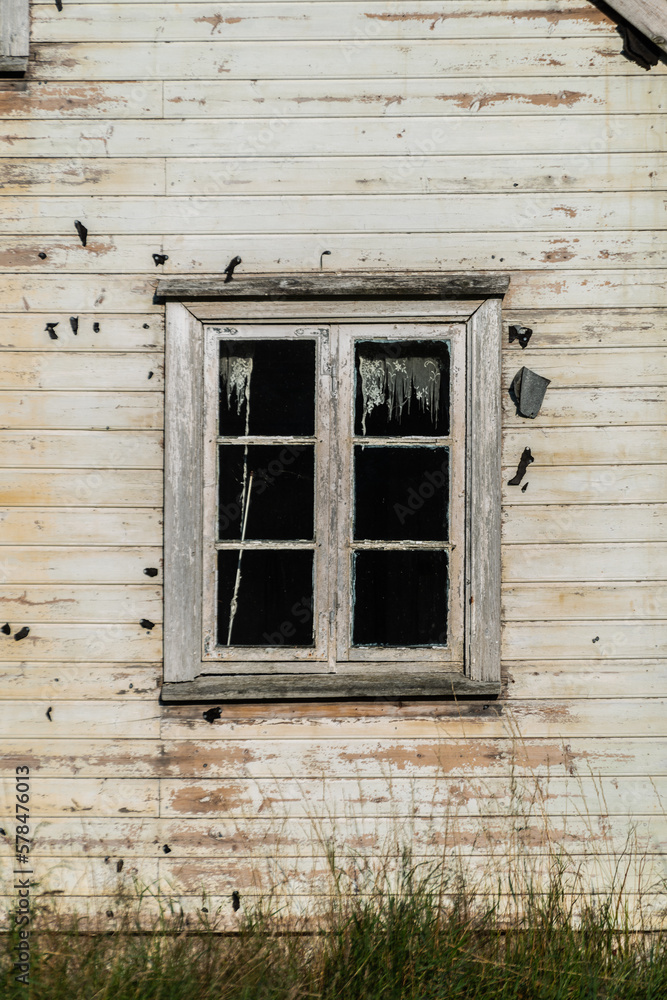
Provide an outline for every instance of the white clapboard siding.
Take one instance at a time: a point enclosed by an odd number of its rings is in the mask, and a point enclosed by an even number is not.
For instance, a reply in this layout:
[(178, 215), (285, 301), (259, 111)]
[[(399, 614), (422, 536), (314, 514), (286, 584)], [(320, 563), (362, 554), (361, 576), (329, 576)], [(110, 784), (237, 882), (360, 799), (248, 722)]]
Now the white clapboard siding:
[(507, 621), (523, 621), (556, 620), (566, 622), (581, 619), (596, 621), (610, 619), (636, 618), (641, 619), (667, 619), (667, 585), (655, 582), (647, 583), (633, 582), (624, 584), (581, 584), (577, 583), (505, 585), (502, 592), (503, 617)]
[[(501, 152), (493, 156), (447, 155), (444, 149), (430, 150), (423, 155), (413, 152), (409, 155), (286, 156), (280, 157), (259, 156), (171, 158), (166, 161), (166, 192), (171, 195), (191, 195), (196, 197), (230, 194), (384, 194), (393, 192), (481, 194), (491, 192), (519, 193), (524, 192), (561, 193), (583, 191), (662, 191), (667, 183), (663, 156), (653, 153), (643, 154), (622, 152), (584, 156), (574, 153), (559, 153), (512, 155)], [(82, 179), (76, 194), (107, 194), (103, 189), (82, 190), (86, 176), (78, 166), (76, 175)], [(62, 193), (70, 194), (65, 176)], [(106, 167), (111, 179), (113, 167)], [(32, 190), (26, 185), (25, 194)]]
[(0, 585), (0, 615), (11, 621), (17, 621), (27, 616), (34, 622), (72, 622), (87, 623), (94, 622), (119, 623), (138, 622), (141, 618), (160, 623), (162, 614), (162, 587), (149, 584), (148, 579), (145, 585), (109, 585), (92, 588), (88, 585), (14, 586)]
[[(109, 907), (119, 894), (131, 894), (136, 886), (157, 887), (159, 875), (159, 861), (145, 858), (127, 860), (105, 857), (90, 859), (45, 859), (37, 882), (31, 890), (31, 896), (44, 900), (51, 900), (55, 891), (59, 900), (65, 895), (79, 900), (94, 897), (107, 897), (105, 907)], [(4, 863), (0, 862), (0, 878), (6, 880), (14, 877), (12, 861), (3, 859)], [(304, 883), (307, 877), (304, 873), (300, 881)]]
[(323, 196), (266, 196), (259, 199), (242, 196), (201, 196), (193, 200), (179, 197), (110, 199), (106, 197), (1, 199), (0, 204), (0, 232), (4, 234), (29, 233), (71, 233), (72, 218), (79, 218), (88, 228), (103, 233), (129, 234), (139, 231), (150, 234), (180, 233), (186, 220), (190, 233), (212, 233), (224, 228), (233, 232), (320, 232), (326, 227), (333, 233), (351, 231), (363, 216), (366, 228), (376, 232), (401, 232), (407, 229), (423, 233), (446, 227), (450, 232), (531, 230), (535, 231), (609, 229), (654, 229), (667, 221), (666, 198), (661, 192), (635, 193), (631, 199), (624, 193), (585, 194), (575, 193), (545, 193), (538, 196), (518, 193), (499, 199), (494, 195), (387, 195)]
[[(214, 157), (339, 156), (401, 156), (417, 162), (429, 155), (506, 155), (509, 148), (516, 154), (577, 154), (584, 170), (589, 151), (592, 158), (608, 152), (651, 154), (664, 151), (667, 143), (660, 118), (650, 114), (626, 115), (524, 115), (497, 117), (480, 114), (474, 117), (430, 116), (408, 118), (403, 123), (375, 117), (300, 119), (284, 117), (245, 120), (231, 118), (118, 121), (13, 121), (7, 135), (0, 135), (0, 155), (5, 158), (33, 157), (46, 148), (50, 157)], [(174, 45), (164, 47), (173, 56)]]
[(36, 7), (32, 27), (33, 42), (155, 41), (160, 42), (214, 40), (222, 42), (245, 40), (263, 41), (300, 39), (305, 42), (330, 39), (359, 44), (376, 39), (435, 39), (525, 37), (609, 37), (616, 25), (597, 9), (551, 1), (536, 10), (534, 0), (462, 0), (437, 4), (420, 12), (412, 2), (328, 2), (303, 3), (293, 2), (226, 3), (219, 9), (208, 3), (138, 3), (128, 6), (113, 3), (75, 4), (68, 18), (59, 17), (57, 11), (43, 6)]
[(504, 625), (501, 646), (503, 657), (507, 659), (520, 659), (549, 660), (581, 658), (592, 659), (663, 658), (667, 657), (667, 622), (602, 620), (587, 622), (509, 622)]
[(148, 546), (139, 547), (107, 546), (87, 547), (45, 546), (19, 546), (7, 545), (0, 548), (0, 582), (3, 586), (14, 584), (69, 583), (98, 585), (107, 583), (122, 584), (146, 584), (147, 578), (144, 568), (158, 569), (158, 574), (149, 577), (156, 582), (161, 582), (161, 549)]
[[(112, 315), (78, 314), (75, 318), (77, 322), (77, 333), (73, 333), (69, 313), (5, 313), (0, 324), (0, 350), (32, 350), (57, 353), (65, 351), (148, 351), (162, 351), (164, 344), (164, 324), (160, 317), (153, 315)], [(56, 324), (57, 342), (51, 339), (46, 329), (46, 322)]]
[(23, 700), (31, 698), (54, 700), (141, 700), (154, 702), (159, 693), (162, 680), (161, 664), (97, 662), (36, 662), (27, 663), (19, 662), (0, 662), (0, 674), (3, 678), (5, 698)]
[[(462, 856), (507, 853), (524, 846), (537, 854), (549, 852), (550, 843), (544, 834), (547, 828), (570, 851), (600, 848), (600, 835), (595, 825), (578, 816), (526, 816), (524, 828), (517, 831), (514, 819), (488, 818), (482, 831), (475, 818), (454, 816), (444, 829), (440, 823), (420, 818), (396, 826), (390, 821), (359, 818), (354, 822), (292, 818), (277, 832), (274, 823), (260, 816), (240, 819), (180, 818), (76, 817), (40, 818), (31, 854), (39, 858), (103, 856), (130, 858), (159, 857), (167, 843), (172, 858), (210, 858), (212, 841), (215, 837), (215, 856), (223, 863), (234, 857), (255, 857), (261, 862), (268, 857), (290, 857), (313, 858), (326, 856), (326, 845), (330, 844), (337, 858), (351, 850), (357, 858), (377, 857), (401, 845), (401, 839), (409, 837), (414, 856), (423, 856), (447, 847), (456, 849)], [(646, 847), (646, 855), (665, 853), (665, 837), (658, 816), (636, 817), (636, 843)], [(632, 835), (632, 825), (618, 822), (604, 836), (604, 851), (623, 851)], [(14, 845), (0, 842), (0, 855), (10, 857)]]
[(522, 311), (504, 310), (504, 323), (507, 331), (503, 349), (514, 354), (516, 360), (521, 357), (522, 350), (518, 341), (508, 342), (509, 326), (518, 322), (522, 325), (532, 329), (535, 335), (531, 342), (531, 351), (554, 348), (623, 347), (667, 346), (667, 316), (663, 310), (639, 309), (600, 309), (588, 311), (560, 309), (545, 310), (529, 309)]
[[(31, 814), (35, 816), (69, 816), (83, 814), (131, 816), (158, 816), (158, 782), (153, 780), (125, 778), (115, 783), (113, 779), (83, 779), (77, 780), (52, 778), (44, 780), (34, 773), (31, 777)], [(140, 703), (99, 702), (89, 704), (87, 725), (95, 725), (108, 736), (121, 738), (124, 730), (133, 725), (138, 729), (143, 725), (157, 737), (157, 716), (151, 717), (149, 707)], [(19, 702), (0, 707), (12, 731), (21, 716), (24, 725), (32, 721), (33, 713), (26, 711)], [(15, 777), (0, 779), (0, 801), (5, 807), (16, 799)], [(53, 712), (53, 732), (61, 728), (56, 721), (58, 713), (57, 707)], [(81, 728), (86, 718), (81, 713), (76, 724), (72, 718), (70, 725), (74, 724)], [(35, 706), (42, 716), (48, 706), (43, 702)], [(113, 731), (114, 726), (120, 731), (116, 735)], [(109, 714), (105, 720), (104, 709)], [(11, 731), (3, 727), (3, 733)]]
[(44, 275), (39, 277), (31, 276), (5, 276), (0, 287), (0, 311), (18, 312), (23, 311), (46, 312), (50, 310), (54, 312), (65, 311), (69, 313), (87, 312), (104, 313), (154, 313), (163, 318), (165, 308), (154, 303), (153, 298), (158, 278), (92, 276), (73, 282), (65, 276)]
[[(502, 511), (502, 537), (504, 545), (531, 543), (558, 542), (603, 543), (664, 541), (667, 536), (667, 504), (661, 502), (656, 504), (578, 504), (537, 506), (505, 506)], [(508, 551), (507, 558), (512, 558)]]
[[(515, 702), (521, 699), (589, 699), (593, 694), (603, 690), (608, 698), (633, 698), (636, 705), (639, 700), (665, 696), (667, 689), (667, 669), (664, 658), (651, 660), (643, 659), (626, 660), (614, 658), (603, 660), (541, 660), (505, 661), (503, 668), (507, 683), (506, 696)], [(593, 752), (587, 763), (584, 757), (572, 760), (572, 766), (585, 772), (590, 768), (596, 771), (600, 770), (600, 758), (609, 753), (608, 767), (622, 772), (617, 755), (600, 748), (597, 753)], [(660, 774), (663, 766), (658, 760), (644, 763), (635, 762), (634, 773)], [(634, 765), (628, 761), (628, 774)]]
[[(139, 81), (129, 88), (122, 83), (96, 82), (92, 83), (80, 82), (72, 83), (21, 81), (22, 87), (14, 89), (10, 86), (0, 91), (0, 119), (41, 118), (53, 119), (62, 117), (79, 118), (154, 118), (162, 115), (163, 105), (161, 83), (154, 81)], [(136, 172), (136, 184), (142, 184), (141, 176)], [(4, 177), (0, 189), (4, 189)], [(30, 169), (27, 163), (25, 169)]]
[(534, 738), (568, 740), (572, 737), (619, 737), (664, 737), (664, 698), (634, 700), (607, 698), (603, 689), (593, 692), (587, 701), (562, 699), (545, 703), (538, 700), (517, 701), (508, 706), (503, 703), (429, 702), (417, 703), (381, 702), (374, 707), (364, 704), (362, 716), (358, 704), (338, 703), (334, 717), (329, 706), (314, 702), (303, 705), (268, 705), (259, 711), (256, 706), (231, 706), (220, 703), (221, 717), (210, 724), (202, 717), (199, 704), (162, 707), (161, 734), (164, 739), (186, 738), (217, 742), (228, 737), (253, 741), (284, 739), (325, 739), (345, 742), (359, 738), (431, 739), (445, 741), (451, 738), (484, 739), (504, 736), (517, 740)]
[[(136, 194), (161, 194), (165, 189), (165, 170), (163, 161), (159, 159), (121, 159), (108, 160), (98, 157), (87, 159), (80, 157), (46, 158), (31, 160), (0, 159), (0, 195), (61, 194), (78, 194), (117, 195), (129, 192)], [(0, 111), (2, 94), (0, 90)]]
[[(159, 274), (197, 274), (219, 270), (221, 261), (230, 260), (242, 243), (244, 267), (255, 270), (294, 271), (310, 270), (319, 262), (323, 248), (330, 248), (331, 262), (322, 269), (353, 269), (362, 265), (379, 271), (386, 254), (387, 234), (320, 233), (312, 234), (195, 235), (142, 236), (122, 235), (93, 237), (85, 248), (72, 236), (34, 235), (24, 237), (0, 236), (0, 266), (4, 272), (47, 274), (57, 271), (101, 274), (152, 271), (154, 253), (167, 253), (169, 259), (160, 266)], [(416, 233), (400, 237), (404, 258), (412, 261), (416, 269), (432, 270), (443, 267), (469, 271), (495, 266), (496, 261), (507, 273), (527, 267), (547, 270), (593, 268), (606, 271), (610, 266), (634, 270), (643, 266), (666, 267), (667, 251), (662, 231), (629, 231), (587, 232), (525, 233), (497, 232), (491, 241), (487, 233)], [(68, 348), (86, 347), (63, 329), (58, 336), (64, 337)], [(384, 188), (384, 181), (378, 177), (377, 185)]]
[[(162, 816), (187, 816), (231, 817), (260, 812), (275, 817), (348, 815), (352, 803), (357, 816), (388, 816), (507, 815), (512, 808), (511, 791), (505, 778), (457, 779), (410, 779), (395, 776), (391, 779), (363, 779), (299, 780), (281, 779), (279, 785), (272, 779), (227, 779), (224, 783), (212, 778), (195, 781), (160, 778), (160, 803)], [(550, 812), (585, 815), (587, 804), (593, 814), (606, 803), (608, 815), (626, 815), (633, 810), (645, 815), (660, 814), (663, 810), (660, 798), (667, 790), (667, 779), (658, 776), (653, 787), (649, 777), (605, 779), (577, 776), (573, 778), (554, 777), (544, 782), (538, 794)], [(536, 794), (534, 780), (517, 778), (516, 800)]]
[[(612, 106), (615, 114), (628, 113), (639, 114), (662, 113), (663, 105), (661, 81), (652, 76), (546, 77), (469, 78), (342, 80), (333, 79), (229, 81), (164, 81), (164, 116), (178, 118), (265, 117), (269, 115), (288, 117), (386, 116), (393, 119), (424, 115), (446, 115), (571, 114), (591, 114)], [(33, 117), (48, 117), (39, 109)], [(73, 85), (44, 85), (65, 88)], [(24, 117), (16, 111), (13, 117)], [(99, 117), (111, 117), (100, 112)]]
[[(563, 350), (543, 351), (538, 354), (531, 351), (530, 346), (521, 354), (521, 364), (533, 369), (560, 387), (608, 387), (634, 385), (645, 387), (667, 385), (667, 352), (660, 348), (614, 349)], [(516, 354), (506, 354), (503, 375), (511, 381), (515, 371)]]
[(62, 392), (26, 391), (18, 390), (4, 392), (0, 390), (0, 400), (5, 426), (11, 428), (45, 429), (68, 428), (127, 429), (160, 429), (163, 425), (163, 398), (160, 393), (150, 392)]
[[(563, 465), (659, 464), (667, 455), (667, 427), (614, 427), (556, 428), (543, 429), (527, 427), (507, 430), (503, 436), (503, 465), (510, 468), (513, 462), (518, 463), (524, 448), (530, 447), (534, 461), (540, 465)], [(530, 464), (523, 482), (527, 479), (531, 469)]]
[[(499, 735), (452, 735), (445, 740), (433, 735), (366, 737), (359, 733), (348, 741), (328, 737), (302, 739), (297, 733), (270, 741), (258, 740), (255, 744), (230, 734), (225, 739), (180, 738), (157, 741), (143, 737), (117, 744), (109, 737), (76, 736), (76, 731), (57, 737), (6, 738), (6, 755), (0, 763), (0, 774), (14, 776), (13, 759), (21, 753), (32, 768), (38, 761), (40, 776), (93, 778), (110, 777), (253, 778), (387, 777), (395, 770), (405, 778), (434, 777), (504, 777), (511, 765), (518, 776), (541, 778), (579, 773), (608, 775), (667, 774), (667, 740), (663, 735), (648, 739), (619, 735), (611, 742), (594, 737), (571, 736), (566, 744), (555, 736), (519, 738), (509, 730)], [(664, 677), (664, 673), (653, 661), (615, 661), (611, 663), (585, 664), (581, 677), (613, 678), (624, 671), (626, 682), (651, 670)], [(558, 672), (572, 676), (576, 663), (544, 661), (532, 668), (544, 688)], [(530, 665), (508, 662), (509, 687), (523, 682), (511, 678), (525, 674)], [(256, 836), (262, 836), (262, 813), (246, 817), (247, 824), (258, 823)], [(126, 666), (127, 678), (141, 676), (149, 667)], [(549, 689), (553, 697), (554, 682)]]
[(508, 479), (513, 478), (517, 468), (503, 469), (503, 503), (514, 505), (585, 503), (663, 503), (667, 494), (667, 465), (644, 465), (588, 466), (584, 465), (562, 466), (542, 466), (536, 461), (528, 470), (521, 486), (508, 486)]
[[(474, 36), (445, 44), (428, 30), (431, 37), (401, 41), (370, 39), (350, 39), (348, 44), (337, 41), (267, 41), (262, 44), (262, 73), (273, 79), (315, 78), (468, 77), (604, 75), (613, 59), (619, 75), (638, 76), (646, 70), (621, 58), (623, 43), (618, 35), (596, 38), (593, 46), (590, 37), (501, 38), (485, 46)], [(258, 74), (258, 56), (256, 42), (220, 41), (125, 42), (71, 42), (34, 44), (34, 80), (129, 80), (220, 79), (222, 74), (231, 79), (254, 79)]]
[(149, 508), (39, 507), (7, 507), (0, 516), (0, 545), (62, 545), (149, 546), (153, 547), (162, 545), (163, 520), (161, 508)]
[[(151, 629), (143, 628), (137, 624), (100, 624), (39, 623), (31, 626), (29, 635), (16, 642), (14, 636), (3, 635), (0, 644), (0, 659), (11, 662), (34, 661), (107, 662), (153, 662), (162, 657), (162, 630), (158, 624)], [(30, 621), (30, 615), (23, 615), (22, 625)]]
[(163, 359), (161, 355), (127, 354), (118, 353), (100, 354), (63, 354), (28, 352), (4, 352), (2, 360), (2, 368), (0, 372), (0, 389), (84, 390), (93, 389), (100, 391), (124, 390), (161, 391), (162, 385)]
[(115, 468), (162, 469), (164, 456), (162, 432), (142, 431), (40, 431), (0, 431), (0, 453), (3, 457), (3, 464), (15, 468)]
[(540, 544), (517, 544), (503, 547), (503, 580), (509, 583), (527, 581), (543, 582), (554, 581), (570, 582), (575, 581), (588, 582), (667, 580), (667, 543), (662, 541), (654, 543), (636, 543), (618, 542), (614, 544), (590, 543), (555, 544), (548, 542)]
[(163, 478), (162, 469), (148, 468), (94, 468), (35, 470), (23, 468), (0, 468), (0, 503), (9, 506), (53, 505), (62, 506), (73, 504), (100, 507), (107, 505), (117, 507), (157, 507), (162, 503), (163, 489)]
[[(518, 427), (527, 433), (542, 427), (600, 426), (613, 425), (617, 426), (642, 424), (657, 425), (663, 422), (667, 399), (667, 391), (662, 387), (648, 388), (637, 387), (628, 389), (614, 388), (595, 389), (577, 388), (562, 389), (551, 384), (547, 390), (541, 410), (537, 417), (531, 420), (517, 415), (516, 408), (507, 391), (502, 393), (503, 418), (507, 427)], [(524, 365), (521, 356), (514, 355), (517, 372)], [(509, 388), (509, 380), (504, 389)]]

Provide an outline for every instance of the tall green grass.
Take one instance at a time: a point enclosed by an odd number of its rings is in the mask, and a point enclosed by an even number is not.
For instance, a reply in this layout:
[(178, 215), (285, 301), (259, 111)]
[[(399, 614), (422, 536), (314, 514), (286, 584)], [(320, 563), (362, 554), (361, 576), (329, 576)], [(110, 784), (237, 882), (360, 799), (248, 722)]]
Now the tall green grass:
[[(418, 865), (405, 855), (397, 869), (376, 880), (375, 889), (362, 897), (341, 888), (340, 879), (317, 923), (286, 919), (271, 899), (257, 906), (237, 924), (235, 933), (225, 933), (232, 903), (216, 915), (200, 908), (196, 919), (183, 916), (175, 906), (164, 908), (148, 931), (142, 909), (147, 897), (125, 902), (123, 917), (113, 932), (92, 933), (79, 917), (38, 916), (33, 928), (31, 986), (15, 984), (12, 967), (17, 944), (12, 933), (4, 935), (0, 971), (0, 996), (9, 1000), (255, 1000), (454, 1000), (459, 997), (486, 1000), (661, 1000), (667, 999), (667, 934), (637, 932), (636, 914), (630, 914), (620, 887), (603, 896), (572, 891), (566, 863), (554, 862), (549, 879), (537, 889), (517, 874), (522, 892), (479, 895), (478, 886), (467, 890), (464, 873), (454, 874), (437, 864)], [(512, 884), (512, 873), (503, 872), (502, 882)]]

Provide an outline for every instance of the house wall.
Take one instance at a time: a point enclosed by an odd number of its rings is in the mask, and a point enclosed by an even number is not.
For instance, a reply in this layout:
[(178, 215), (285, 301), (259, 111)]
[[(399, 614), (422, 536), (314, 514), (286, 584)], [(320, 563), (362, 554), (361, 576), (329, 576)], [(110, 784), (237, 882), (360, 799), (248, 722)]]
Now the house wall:
[[(522, 845), (545, 855), (550, 835), (577, 858), (592, 849), (611, 862), (632, 829), (657, 865), (665, 848), (667, 641), (666, 442), (665, 65), (646, 72), (621, 56), (622, 42), (607, 16), (586, 0), (442, 0), (434, 4), (377, 2), (65, 2), (62, 13), (48, 0), (32, 3), (31, 63), (26, 83), (0, 82), (0, 311), (0, 498), (0, 615), (13, 632), (0, 637), (3, 811), (14, 812), (14, 765), (31, 766), (35, 877), (72, 906), (106, 910), (119, 883), (166, 881), (189, 909), (200, 906), (202, 885), (232, 918), (229, 895), (239, 890), (245, 902), (277, 880), (296, 908), (327, 887), (325, 849), (333, 836), (338, 856), (390, 852), (409, 842), (418, 856), (456, 848), (497, 872)], [(503, 486), (503, 699), (489, 704), (374, 703), (221, 706), (221, 717), (209, 724), (200, 705), (160, 706), (164, 307), (152, 302), (157, 275), (216, 275), (239, 253), (243, 272), (410, 269), (510, 273), (504, 320), (535, 330), (527, 350), (503, 337), (503, 480), (511, 478), (525, 446), (533, 450), (526, 488)], [(522, 364), (553, 380), (535, 421), (518, 418), (505, 390)], [(13, 826), (6, 820), (0, 871), (11, 885)], [(73, 226), (77, 219), (90, 231), (84, 249)]]

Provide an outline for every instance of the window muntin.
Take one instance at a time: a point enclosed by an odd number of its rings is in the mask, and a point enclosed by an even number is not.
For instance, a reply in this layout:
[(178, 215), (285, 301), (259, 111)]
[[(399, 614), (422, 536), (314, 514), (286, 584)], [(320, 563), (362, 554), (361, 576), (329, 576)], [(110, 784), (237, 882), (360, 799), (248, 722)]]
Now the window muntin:
[[(299, 670), (340, 670), (350, 661), (431, 660), (462, 669), (462, 590), (464, 446), (463, 356), (465, 327), (459, 324), (370, 324), (322, 327), (267, 326), (205, 327), (204, 656), (211, 669), (265, 671), (271, 661), (301, 663)], [(361, 384), (360, 365), (375, 383)], [(376, 390), (383, 378), (386, 392), (381, 402)]]

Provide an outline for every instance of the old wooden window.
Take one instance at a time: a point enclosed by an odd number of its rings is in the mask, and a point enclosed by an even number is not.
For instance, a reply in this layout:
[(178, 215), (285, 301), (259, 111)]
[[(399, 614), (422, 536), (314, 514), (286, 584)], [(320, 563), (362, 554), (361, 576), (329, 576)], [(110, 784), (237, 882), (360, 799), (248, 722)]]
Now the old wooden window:
[[(446, 301), (432, 296), (433, 280), (441, 297), (447, 280), (431, 279), (425, 298), (379, 298), (396, 287), (389, 279), (366, 279), (376, 295), (354, 301), (359, 278), (345, 296), (345, 277), (332, 289), (328, 275), (295, 282), (296, 293), (268, 303), (259, 295), (266, 282), (279, 292), (278, 279), (249, 279), (215, 287), (216, 297), (184, 300), (182, 282), (160, 282), (167, 304), (165, 562), (165, 699), (492, 694), (499, 685), (499, 279), (491, 279), (493, 296)], [(190, 294), (203, 296), (199, 282)]]
[(24, 73), (27, 68), (29, 49), (29, 0), (0, 0), (0, 72), (5, 74)]

